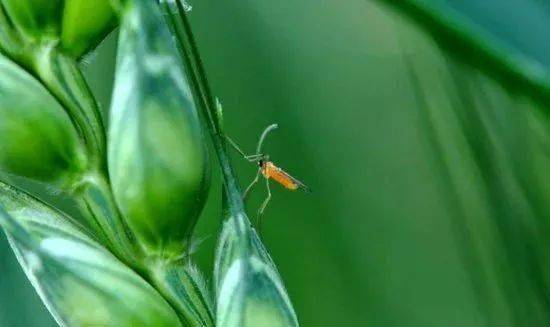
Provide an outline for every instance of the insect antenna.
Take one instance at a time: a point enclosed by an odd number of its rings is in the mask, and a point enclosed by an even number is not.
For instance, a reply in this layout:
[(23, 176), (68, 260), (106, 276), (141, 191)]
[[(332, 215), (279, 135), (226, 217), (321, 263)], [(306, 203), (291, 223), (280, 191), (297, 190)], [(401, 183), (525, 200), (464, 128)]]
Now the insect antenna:
[(264, 142), (268, 134), (279, 127), (278, 124), (274, 124), (270, 125), (264, 130), (259, 139), (259, 140), (256, 151), (257, 154), (260, 154)]

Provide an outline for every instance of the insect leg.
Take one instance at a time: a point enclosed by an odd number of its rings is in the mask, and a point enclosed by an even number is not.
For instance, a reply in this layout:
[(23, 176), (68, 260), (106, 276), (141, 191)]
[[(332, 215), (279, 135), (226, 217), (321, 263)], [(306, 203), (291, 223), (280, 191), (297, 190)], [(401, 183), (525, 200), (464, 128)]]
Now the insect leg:
[(254, 154), (252, 155), (244, 156), (244, 158), (250, 162), (257, 162), (266, 158), (267, 158), (266, 155), (262, 154)]
[(269, 178), (266, 178), (266, 185), (268, 194), (266, 198), (262, 204), (258, 212), (258, 229), (261, 234), (262, 220), (263, 214), (271, 198), (271, 193), (270, 189)]
[(243, 195), (243, 199), (244, 201), (251, 190), (254, 185), (258, 182), (261, 172), (261, 168), (259, 168), (256, 175), (254, 179), (249, 185), (246, 189)]
[(246, 160), (252, 162), (256, 162), (263, 159), (265, 157), (264, 155), (259, 153), (250, 155), (246, 155), (235, 142), (230, 137), (226, 135), (225, 137), (231, 146)]
[(232, 140), (229, 136), (226, 135), (225, 137), (231, 146), (240, 154), (244, 157), (246, 157), (245, 153), (244, 153), (236, 143), (236, 142)]

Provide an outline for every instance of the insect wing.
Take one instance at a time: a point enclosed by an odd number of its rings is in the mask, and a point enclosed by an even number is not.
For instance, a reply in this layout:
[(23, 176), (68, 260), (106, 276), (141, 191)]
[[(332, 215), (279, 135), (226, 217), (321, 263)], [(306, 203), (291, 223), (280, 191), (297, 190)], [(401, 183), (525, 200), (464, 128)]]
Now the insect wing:
[(295, 178), (283, 170), (279, 168), (279, 172), (292, 181), (297, 187), (298, 188), (302, 189), (303, 191), (307, 193), (311, 193), (311, 189), (306, 185), (299, 180)]

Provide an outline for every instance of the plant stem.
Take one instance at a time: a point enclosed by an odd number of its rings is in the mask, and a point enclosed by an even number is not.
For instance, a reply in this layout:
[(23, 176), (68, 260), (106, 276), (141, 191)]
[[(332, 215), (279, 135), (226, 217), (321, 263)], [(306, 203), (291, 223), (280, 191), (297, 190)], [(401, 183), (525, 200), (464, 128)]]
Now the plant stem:
[(250, 224), (246, 216), (240, 188), (237, 182), (236, 176), (231, 164), (227, 150), (226, 140), (221, 119), (221, 113), (218, 107), (217, 102), (211, 90), (200, 54), (183, 4), (178, 0), (176, 3), (180, 20), (180, 25), (176, 21), (167, 4), (165, 4), (164, 8), (170, 18), (182, 55), (185, 67), (188, 68), (188, 76), (191, 80), (192, 89), (204, 116), (206, 118), (208, 127), (213, 143), (220, 165), (223, 177), (223, 181), (227, 197), (227, 204), (232, 216), (235, 220), (237, 230), (245, 239), (249, 240), (249, 228)]

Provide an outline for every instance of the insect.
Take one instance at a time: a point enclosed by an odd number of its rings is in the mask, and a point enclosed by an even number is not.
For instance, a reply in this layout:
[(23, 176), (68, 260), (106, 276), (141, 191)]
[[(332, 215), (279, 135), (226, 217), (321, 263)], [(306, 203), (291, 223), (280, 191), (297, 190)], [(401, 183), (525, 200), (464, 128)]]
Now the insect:
[(261, 229), (261, 218), (271, 198), (270, 179), (271, 179), (280, 184), (287, 189), (294, 191), (300, 189), (307, 193), (311, 192), (310, 188), (303, 183), (286, 172), (282, 169), (276, 166), (273, 162), (269, 160), (269, 155), (264, 154), (261, 152), (263, 144), (268, 134), (272, 131), (278, 128), (278, 124), (272, 124), (264, 130), (259, 139), (255, 154), (250, 155), (246, 155), (231, 138), (227, 137), (227, 139), (234, 149), (247, 160), (250, 162), (257, 162), (258, 166), (258, 170), (256, 176), (246, 189), (242, 197), (245, 199), (255, 184), (257, 184), (261, 176), (265, 177), (267, 192), (267, 196), (258, 211), (258, 228)]

